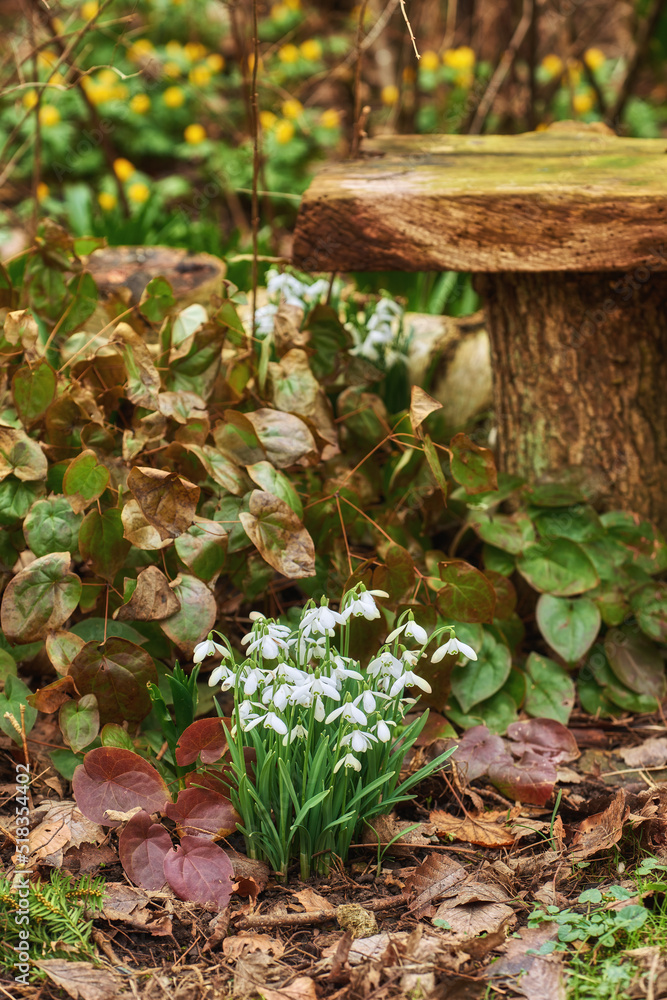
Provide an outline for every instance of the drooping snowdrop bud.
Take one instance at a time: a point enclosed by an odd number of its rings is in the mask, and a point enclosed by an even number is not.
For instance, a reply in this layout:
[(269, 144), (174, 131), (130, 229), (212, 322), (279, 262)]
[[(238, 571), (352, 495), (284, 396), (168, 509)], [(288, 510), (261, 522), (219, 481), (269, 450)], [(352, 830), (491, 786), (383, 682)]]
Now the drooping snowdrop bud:
[(201, 663), (205, 658), (218, 655), (225, 657), (229, 657), (230, 653), (226, 646), (213, 641), (209, 633), (209, 637), (195, 646), (193, 654), (193, 662), (196, 664)]

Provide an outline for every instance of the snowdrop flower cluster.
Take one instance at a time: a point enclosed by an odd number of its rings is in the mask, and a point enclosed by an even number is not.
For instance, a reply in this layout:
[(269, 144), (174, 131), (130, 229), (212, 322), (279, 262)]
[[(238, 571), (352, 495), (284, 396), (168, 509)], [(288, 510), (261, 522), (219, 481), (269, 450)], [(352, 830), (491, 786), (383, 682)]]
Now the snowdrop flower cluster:
[[(305, 312), (317, 303), (325, 301), (329, 293), (329, 282), (325, 279), (319, 279), (309, 284), (301, 280), (294, 275), (286, 272), (282, 273), (273, 269), (267, 272), (267, 292), (270, 300), (268, 304), (257, 309), (255, 314), (256, 332), (259, 337), (264, 337), (273, 332), (275, 317), (278, 311), (281, 296), (287, 304), (299, 307)], [(335, 290), (339, 292), (340, 282), (334, 282)]]
[(374, 363), (378, 362), (384, 357), (387, 369), (397, 360), (401, 352), (396, 349), (400, 335), (402, 318), (404, 310), (398, 303), (391, 299), (383, 297), (378, 302), (372, 315), (363, 326), (349, 322), (345, 327), (353, 334), (356, 344), (350, 353), (363, 357)]
[[(250, 856), (266, 858), (280, 873), (298, 853), (303, 878), (309, 873), (313, 854), (321, 857), (320, 870), (326, 870), (333, 854), (345, 857), (353, 836), (368, 817), (389, 811), (404, 795), (406, 784), (399, 784), (400, 765), (425, 723), (427, 712), (408, 724), (404, 717), (416, 700), (406, 694), (408, 688), (430, 693), (430, 686), (417, 670), (428, 645), (446, 632), (447, 638), (430, 657), (436, 664), (448, 654), (477, 658), (473, 649), (455, 638), (453, 626), (438, 628), (430, 637), (409, 611), (403, 614), (365, 670), (349, 655), (352, 623), (374, 621), (382, 616), (375, 598), (387, 598), (387, 593), (358, 586), (345, 595), (338, 611), (325, 600), (318, 606), (311, 602), (304, 608), (295, 627), (273, 621), (256, 612), (251, 615), (252, 629), (242, 638), (243, 655), (235, 655), (226, 637), (214, 631), (195, 648), (194, 661), (220, 656), (221, 662), (210, 674), (209, 685), (234, 693), (234, 710), (229, 731), (230, 748), (237, 785), (232, 798), (245, 823), (243, 828)], [(255, 751), (256, 763), (248, 772), (247, 750)]]

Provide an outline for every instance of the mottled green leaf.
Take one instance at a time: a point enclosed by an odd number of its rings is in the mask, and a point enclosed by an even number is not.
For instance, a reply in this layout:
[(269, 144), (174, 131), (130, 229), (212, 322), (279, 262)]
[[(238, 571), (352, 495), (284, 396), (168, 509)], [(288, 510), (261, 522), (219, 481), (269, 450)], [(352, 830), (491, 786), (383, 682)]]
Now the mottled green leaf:
[(56, 387), (56, 373), (46, 361), (43, 360), (34, 365), (24, 364), (15, 373), (12, 380), (12, 392), (17, 412), (24, 425), (28, 427), (42, 416), (55, 397)]
[(567, 672), (557, 662), (531, 651), (526, 662), (527, 686), (524, 708), (527, 713), (535, 718), (547, 718), (554, 719), (566, 726), (574, 705), (575, 689), (573, 681)]
[(23, 525), (23, 530), (26, 541), (34, 555), (40, 557), (49, 553), (68, 551), (72, 553), (78, 552), (78, 536), (82, 518), (73, 512), (71, 505), (64, 497), (53, 497), (37, 501), (28, 512)]
[(543, 636), (552, 648), (568, 663), (573, 664), (585, 655), (597, 638), (601, 623), (601, 617), (599, 609), (593, 601), (583, 597), (571, 599), (554, 596), (550, 594), (542, 594), (538, 601), (536, 611), (537, 624)]

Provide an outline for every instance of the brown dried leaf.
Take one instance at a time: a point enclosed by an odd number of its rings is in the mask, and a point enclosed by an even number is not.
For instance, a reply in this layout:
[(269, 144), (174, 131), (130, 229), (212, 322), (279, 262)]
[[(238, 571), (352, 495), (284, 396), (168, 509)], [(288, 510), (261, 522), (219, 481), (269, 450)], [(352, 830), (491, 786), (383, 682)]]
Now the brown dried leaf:
[(446, 929), (447, 939), (457, 942), (461, 942), (476, 938), (483, 933), (493, 934), (498, 933), (502, 926), (515, 919), (513, 909), (504, 902), (473, 903), (456, 906), (445, 902), (439, 906), (434, 919), (442, 919), (448, 923), (450, 930)]
[(413, 385), (411, 391), (411, 398), (409, 414), (413, 430), (416, 432), (418, 428), (430, 413), (442, 408), (443, 404), (432, 397), (427, 393), (418, 385)]
[(318, 434), (331, 448), (327, 453), (327, 459), (338, 453), (338, 434), (334, 421), (331, 403), (310, 368), (308, 356), (304, 350), (294, 348), (286, 353), (278, 363), (269, 363), (273, 405), (279, 410), (294, 414), (308, 420), (315, 428)]
[(514, 843), (515, 838), (506, 826), (484, 816), (477, 817), (470, 814), (464, 817), (456, 817), (441, 810), (435, 810), (430, 813), (429, 821), (435, 825), (438, 836), (452, 836), (457, 840), (481, 846), (492, 847), (510, 846)]
[(147, 467), (135, 467), (129, 472), (128, 485), (146, 520), (156, 528), (162, 539), (179, 537), (193, 523), (200, 491), (197, 486), (177, 474)]
[(553, 924), (545, 924), (535, 928), (522, 928), (518, 937), (508, 939), (505, 954), (488, 968), (488, 975), (492, 982), (507, 980), (514, 991), (532, 1000), (565, 1000), (565, 990), (563, 960), (563, 954), (556, 952), (543, 956), (536, 953), (543, 944), (557, 937), (558, 927)]
[(64, 989), (69, 996), (76, 1000), (113, 1000), (121, 995), (121, 985), (119, 977), (114, 971), (97, 967), (88, 962), (80, 962), (57, 959), (48, 959), (34, 963), (46, 973), (49, 978), (55, 985)]
[(39, 711), (48, 714), (56, 712), (60, 707), (79, 693), (73, 677), (66, 675), (59, 678), (43, 688), (39, 688), (34, 694), (29, 696), (29, 703)]
[[(374, 818), (364, 830), (362, 837), (362, 842), (373, 846), (386, 845), (394, 841), (388, 849), (389, 853), (399, 856), (411, 855), (415, 847), (421, 847), (430, 845), (431, 828), (422, 823), (415, 829), (409, 829), (414, 827), (414, 823), (398, 819), (394, 813)], [(402, 830), (408, 831), (399, 836)]]
[(70, 847), (78, 847), (84, 843), (99, 844), (103, 842), (106, 836), (105, 832), (102, 827), (84, 816), (73, 800), (65, 800), (60, 802), (52, 803), (42, 821), (51, 824), (65, 823), (69, 827), (70, 835)]
[(643, 768), (648, 767), (661, 767), (667, 763), (667, 738), (663, 737), (659, 738), (651, 737), (639, 746), (620, 750), (619, 755), (629, 767)]
[(180, 610), (180, 603), (163, 572), (157, 566), (148, 566), (138, 574), (136, 587), (129, 601), (117, 609), (113, 614), (114, 620), (127, 621), (154, 621), (166, 618)]
[(426, 913), (435, 902), (456, 891), (465, 878), (465, 869), (457, 862), (450, 857), (431, 854), (406, 880), (403, 895), (410, 900), (408, 907), (418, 918)]
[(582, 820), (570, 846), (570, 857), (572, 861), (580, 861), (599, 851), (609, 849), (621, 840), (625, 820), (629, 817), (630, 810), (626, 803), (626, 794), (625, 789), (619, 788), (608, 807), (603, 811), (588, 817)]
[(127, 377), (126, 390), (128, 399), (137, 405), (151, 409), (156, 409), (158, 405), (158, 395), (160, 388), (160, 375), (156, 368), (151, 354), (143, 338), (137, 334), (129, 324), (120, 321), (109, 340), (109, 345), (117, 347), (123, 359)]
[(284, 946), (280, 940), (267, 934), (245, 931), (241, 931), (233, 936), (225, 938), (222, 945), (222, 951), (228, 959), (235, 961), (254, 952), (260, 952), (271, 955), (276, 958), (280, 958), (284, 952)]
[(248, 513), (241, 511), (239, 517), (244, 530), (268, 564), (287, 577), (298, 579), (315, 575), (315, 552), (313, 540), (305, 527), (286, 502), (269, 493), (255, 489), (250, 496)]
[(171, 537), (163, 538), (155, 526), (149, 523), (136, 500), (130, 499), (124, 505), (121, 512), (121, 516), (124, 532), (124, 537), (139, 549), (152, 551), (162, 549), (174, 543)]

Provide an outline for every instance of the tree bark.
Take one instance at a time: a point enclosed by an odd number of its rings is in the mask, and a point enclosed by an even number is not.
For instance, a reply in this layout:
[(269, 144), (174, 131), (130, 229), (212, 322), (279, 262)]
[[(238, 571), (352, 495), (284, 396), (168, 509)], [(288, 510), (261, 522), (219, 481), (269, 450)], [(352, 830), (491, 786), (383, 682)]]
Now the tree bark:
[(633, 511), (667, 527), (667, 274), (653, 271), (650, 264), (622, 274), (612, 272), (585, 274), (567, 272), (483, 274), (475, 282), (486, 303), (488, 333), (491, 341), (500, 467), (534, 482), (570, 467), (583, 467), (589, 474), (600, 506)]

